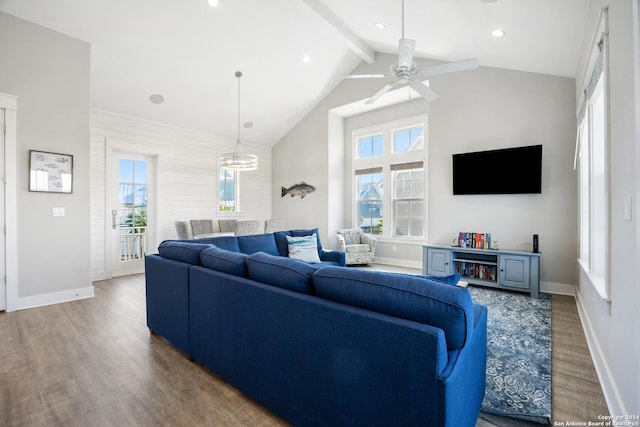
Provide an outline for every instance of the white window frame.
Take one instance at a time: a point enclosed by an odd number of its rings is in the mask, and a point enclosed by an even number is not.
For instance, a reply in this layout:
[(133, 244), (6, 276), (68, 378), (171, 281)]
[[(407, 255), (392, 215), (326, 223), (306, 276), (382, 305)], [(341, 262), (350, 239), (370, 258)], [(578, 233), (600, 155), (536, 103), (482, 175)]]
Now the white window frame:
[[(352, 166), (351, 170), (352, 186), (352, 225), (357, 228), (359, 224), (358, 214), (359, 210), (358, 204), (358, 189), (356, 172), (360, 170), (378, 168), (383, 168), (383, 222), (382, 233), (377, 235), (378, 239), (384, 241), (397, 241), (406, 242), (411, 241), (422, 242), (428, 238), (428, 188), (427, 184), (428, 170), (427, 164), (428, 138), (427, 115), (424, 114), (354, 130), (352, 134)], [(392, 165), (409, 163), (422, 162), (424, 172), (423, 235), (418, 237), (396, 236), (393, 229), (394, 220), (393, 211), (394, 202), (393, 197), (393, 175), (391, 169)], [(417, 150), (400, 153), (393, 153), (393, 132), (414, 127), (423, 127), (424, 148)], [(358, 139), (380, 134), (383, 136), (383, 152), (381, 156), (366, 158), (359, 158)]]
[[(578, 197), (579, 248), (578, 261), (580, 268), (591, 284), (603, 300), (610, 301), (611, 291), (611, 232), (610, 211), (611, 203), (610, 172), (610, 116), (608, 50), (608, 10), (604, 7), (599, 18), (592, 45), (594, 46), (585, 74), (582, 94), (579, 100), (576, 157), (575, 165), (578, 169)], [(594, 102), (601, 95), (603, 104), (602, 122), (596, 121)], [(597, 138), (596, 126), (600, 126), (602, 138)]]

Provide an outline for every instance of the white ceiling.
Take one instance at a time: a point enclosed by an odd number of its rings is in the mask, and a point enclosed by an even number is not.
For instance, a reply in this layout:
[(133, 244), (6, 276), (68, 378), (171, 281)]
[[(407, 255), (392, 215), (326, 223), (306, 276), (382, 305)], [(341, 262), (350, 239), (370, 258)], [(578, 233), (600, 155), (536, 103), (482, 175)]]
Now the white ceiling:
[[(401, 33), (401, 0), (220, 0), (217, 8), (208, 7), (206, 0), (0, 0), (0, 10), (82, 40), (91, 43), (91, 105), (98, 108), (235, 139), (237, 122), (237, 81), (234, 72), (241, 69), (241, 119), (255, 123), (252, 129), (242, 129), (242, 139), (249, 144), (273, 145), (342, 80), (339, 75), (349, 73), (371, 51), (395, 53)], [(575, 76), (581, 40), (584, 34), (589, 0), (500, 0), (493, 2), (478, 0), (405, 0), (405, 36), (417, 40), (416, 56), (451, 61), (477, 57), (481, 65), (571, 77)], [(159, 105), (149, 102), (149, 96), (162, 93), (166, 101)], [(497, 40), (489, 32), (496, 28), (504, 29), (506, 36)], [(374, 22), (384, 22), (386, 29), (375, 28)], [(312, 58), (308, 64), (301, 62), (304, 54)]]

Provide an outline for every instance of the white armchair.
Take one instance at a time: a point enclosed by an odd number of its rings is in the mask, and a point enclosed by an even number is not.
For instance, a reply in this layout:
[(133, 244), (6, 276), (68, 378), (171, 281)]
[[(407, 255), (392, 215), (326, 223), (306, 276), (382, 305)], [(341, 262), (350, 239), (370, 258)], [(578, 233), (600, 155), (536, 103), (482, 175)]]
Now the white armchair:
[(375, 255), (377, 240), (373, 235), (365, 233), (360, 229), (342, 229), (337, 231), (338, 247), (339, 251), (346, 252), (346, 265), (365, 264), (375, 262)]

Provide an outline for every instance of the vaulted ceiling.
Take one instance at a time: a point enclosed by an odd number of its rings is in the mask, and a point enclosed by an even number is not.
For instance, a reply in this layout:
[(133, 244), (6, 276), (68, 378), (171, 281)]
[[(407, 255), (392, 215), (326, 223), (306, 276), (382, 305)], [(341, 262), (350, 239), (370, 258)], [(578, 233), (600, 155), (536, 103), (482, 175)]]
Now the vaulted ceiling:
[[(273, 145), (325, 96), (341, 82), (340, 75), (348, 73), (361, 62), (374, 60), (375, 52), (396, 53), (401, 31), (401, 0), (219, 0), (218, 7), (210, 7), (205, 0), (0, 0), (0, 10), (91, 44), (91, 103), (93, 107), (231, 138), (236, 136), (238, 90), (235, 72), (241, 69), (241, 119), (255, 124), (251, 129), (243, 129), (243, 140), (250, 144)], [(405, 0), (405, 36), (416, 40), (416, 56), (446, 61), (478, 58), (480, 65), (571, 77), (575, 76), (581, 40), (584, 34), (589, 0)], [(158, 105), (149, 100), (152, 94), (162, 95), (165, 101)], [(493, 37), (490, 31), (500, 28), (507, 34), (501, 38)]]

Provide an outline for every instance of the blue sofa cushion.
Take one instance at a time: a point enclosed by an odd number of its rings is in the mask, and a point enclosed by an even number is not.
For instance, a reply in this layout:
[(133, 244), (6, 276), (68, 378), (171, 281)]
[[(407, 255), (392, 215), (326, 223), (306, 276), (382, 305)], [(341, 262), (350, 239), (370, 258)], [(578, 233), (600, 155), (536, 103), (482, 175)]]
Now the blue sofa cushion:
[(325, 267), (316, 271), (313, 276), (313, 286), (317, 296), (330, 300), (438, 327), (444, 331), (448, 350), (461, 349), (470, 337), (473, 329), (473, 303), (468, 289), (450, 285), (416, 276), (334, 267)]
[(298, 237), (309, 236), (313, 235), (315, 233), (317, 238), (317, 242), (318, 254), (321, 254), (323, 251), (323, 247), (321, 242), (319, 232), (317, 227), (313, 229), (299, 229), (284, 231), (274, 232), (275, 241), (277, 246), (278, 254), (284, 257), (288, 257), (289, 253), (288, 248), (288, 244), (286, 236)]
[(248, 255), (238, 252), (229, 251), (213, 246), (203, 250), (200, 254), (200, 261), (203, 266), (211, 269), (234, 275), (236, 276), (247, 277), (247, 268), (246, 261)]
[(444, 283), (455, 285), (459, 282), (461, 276), (459, 274), (455, 273), (454, 274), (444, 275), (424, 275), (420, 277)]
[(247, 257), (247, 265), (249, 278), (256, 281), (302, 293), (308, 294), (312, 294), (312, 275), (318, 268), (305, 262), (299, 260), (266, 254), (258, 252)]
[(276, 245), (275, 239), (273, 234), (259, 234), (257, 235), (237, 236), (239, 251), (248, 255), (258, 252), (263, 252), (275, 256), (279, 255), (278, 249)]
[(204, 239), (207, 243), (211, 243), (220, 248), (223, 249), (235, 252), (241, 252), (238, 243), (237, 237), (233, 236), (220, 236), (216, 237)]
[(174, 260), (197, 265), (200, 263), (200, 252), (205, 249), (211, 247), (211, 244), (194, 243), (178, 241), (164, 241), (159, 245), (158, 250), (159, 254), (164, 258), (172, 259)]

